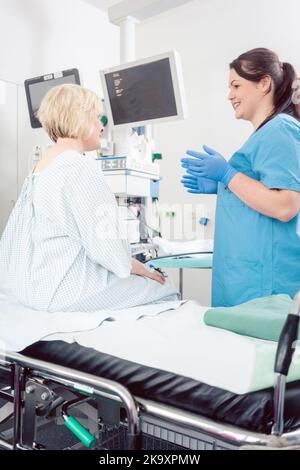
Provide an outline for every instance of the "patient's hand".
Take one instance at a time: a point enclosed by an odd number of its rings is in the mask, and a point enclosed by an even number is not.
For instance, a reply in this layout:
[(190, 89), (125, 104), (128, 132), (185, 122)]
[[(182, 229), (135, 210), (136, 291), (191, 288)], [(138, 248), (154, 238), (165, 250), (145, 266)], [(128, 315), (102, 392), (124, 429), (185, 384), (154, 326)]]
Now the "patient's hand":
[(144, 264), (133, 258), (132, 261), (132, 265), (131, 274), (139, 275), (140, 276), (147, 277), (160, 283), (160, 284), (164, 284), (165, 282), (165, 278), (160, 273), (156, 271), (152, 272), (147, 269)]

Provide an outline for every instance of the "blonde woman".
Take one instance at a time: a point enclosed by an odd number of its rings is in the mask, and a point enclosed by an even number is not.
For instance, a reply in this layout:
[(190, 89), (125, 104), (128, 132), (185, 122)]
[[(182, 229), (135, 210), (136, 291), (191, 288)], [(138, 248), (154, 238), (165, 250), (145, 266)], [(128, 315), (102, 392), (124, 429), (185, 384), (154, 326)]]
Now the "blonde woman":
[(8, 222), (0, 243), (1, 267), (5, 283), (11, 294), (20, 302), (37, 310), (54, 311), (92, 311), (104, 309), (120, 309), (156, 301), (178, 299), (177, 292), (157, 273), (151, 273), (139, 262), (131, 258), (130, 248), (123, 229), (119, 226), (116, 200), (105, 182), (99, 163), (83, 155), (85, 151), (91, 151), (99, 148), (103, 128), (101, 122), (101, 103), (96, 94), (77, 85), (68, 84), (52, 88), (43, 99), (38, 114), (38, 118), (54, 144), (26, 179), (21, 193)]

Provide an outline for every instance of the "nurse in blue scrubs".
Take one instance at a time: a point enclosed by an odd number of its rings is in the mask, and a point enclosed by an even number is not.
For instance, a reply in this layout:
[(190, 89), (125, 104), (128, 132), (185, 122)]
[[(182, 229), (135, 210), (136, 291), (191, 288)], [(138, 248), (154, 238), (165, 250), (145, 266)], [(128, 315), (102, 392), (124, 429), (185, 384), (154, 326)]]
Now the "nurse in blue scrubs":
[(297, 233), (297, 216), (300, 210), (300, 114), (297, 105), (296, 74), (293, 66), (286, 62), (281, 63), (275, 53), (267, 49), (259, 48), (244, 53), (230, 64), (229, 93), (228, 97), (234, 109), (236, 118), (251, 121), (254, 131), (240, 149), (235, 152), (228, 162), (221, 154), (207, 146), (203, 146), (203, 152), (187, 151), (188, 157), (182, 159), (182, 166), (187, 170), (181, 181), (189, 192), (196, 194), (218, 194), (217, 201), (215, 239), (213, 268), (212, 306), (233, 306), (252, 299), (273, 294), (285, 293), (293, 296), (300, 288), (300, 239)]

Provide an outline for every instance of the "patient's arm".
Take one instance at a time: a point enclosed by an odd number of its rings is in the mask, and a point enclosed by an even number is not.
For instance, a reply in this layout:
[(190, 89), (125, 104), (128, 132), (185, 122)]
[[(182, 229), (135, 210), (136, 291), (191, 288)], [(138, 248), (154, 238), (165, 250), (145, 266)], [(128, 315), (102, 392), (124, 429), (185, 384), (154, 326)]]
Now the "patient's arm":
[(161, 274), (156, 271), (152, 272), (147, 269), (144, 264), (133, 258), (132, 259), (132, 263), (131, 274), (139, 275), (140, 276), (147, 277), (156, 281), (162, 284), (164, 284), (165, 280), (163, 276)]

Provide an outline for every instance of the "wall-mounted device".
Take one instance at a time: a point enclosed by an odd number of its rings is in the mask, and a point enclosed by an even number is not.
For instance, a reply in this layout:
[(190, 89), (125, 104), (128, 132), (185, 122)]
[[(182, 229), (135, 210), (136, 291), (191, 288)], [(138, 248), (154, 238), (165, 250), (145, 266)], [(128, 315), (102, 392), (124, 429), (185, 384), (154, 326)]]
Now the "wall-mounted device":
[(78, 69), (74, 68), (75, 69), (71, 69), (59, 72), (49, 74), (29, 79), (24, 82), (31, 125), (33, 129), (41, 127), (41, 125), (36, 115), (42, 100), (46, 93), (52, 88), (59, 85), (64, 84), (76, 84), (80, 85), (80, 79)]

